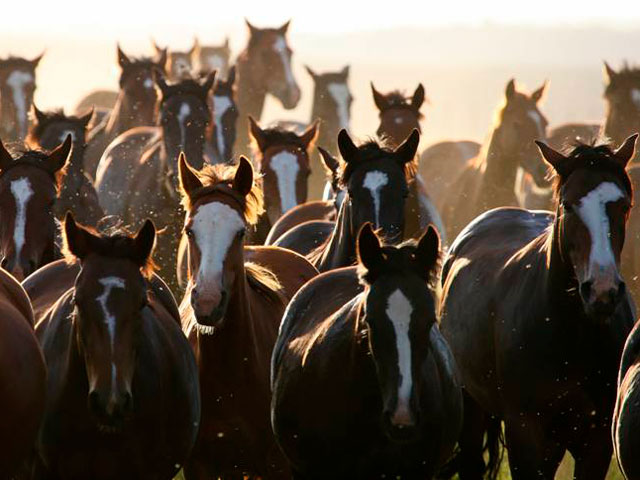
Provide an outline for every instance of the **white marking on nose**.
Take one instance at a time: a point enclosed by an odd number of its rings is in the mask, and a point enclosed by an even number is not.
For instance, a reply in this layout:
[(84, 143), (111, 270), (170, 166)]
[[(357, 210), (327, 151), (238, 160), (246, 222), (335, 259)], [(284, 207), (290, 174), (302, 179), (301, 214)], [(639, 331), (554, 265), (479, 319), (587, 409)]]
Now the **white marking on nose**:
[(181, 134), (181, 145), (183, 149), (185, 145), (186, 128), (185, 121), (187, 117), (191, 114), (191, 109), (188, 103), (182, 103), (178, 115), (178, 120), (180, 128)]
[(337, 113), (339, 121), (339, 125), (341, 129), (349, 129), (349, 113), (348, 102), (350, 95), (348, 87), (346, 83), (331, 83), (326, 87), (337, 105)]
[(271, 158), (270, 167), (276, 175), (281, 204), (281, 210), (283, 214), (297, 205), (296, 192), (296, 182), (299, 169), (298, 157), (289, 151), (283, 151), (278, 153)]
[(410, 302), (400, 289), (396, 289), (389, 297), (387, 303), (386, 313), (392, 324), (395, 333), (398, 363), (400, 378), (398, 388), (396, 409), (392, 416), (392, 423), (396, 425), (406, 425), (411, 423), (412, 418), (410, 407), (410, 402), (413, 385), (411, 349), (411, 345), (409, 335), (409, 330), (413, 308)]
[[(214, 119), (216, 130), (216, 139), (218, 151), (221, 156), (224, 156), (226, 152), (225, 140), (222, 119), (225, 114), (232, 106), (232, 102), (230, 98), (226, 96), (214, 96)], [(224, 157), (222, 160), (226, 160)]]
[(207, 66), (210, 70), (215, 70), (219, 71), (223, 70), (226, 65), (226, 63), (222, 57), (218, 55), (210, 55), (206, 57), (205, 62)]
[(640, 89), (635, 88), (630, 90), (631, 98), (636, 107), (636, 108), (640, 109)]
[(373, 199), (376, 224), (376, 228), (380, 226), (380, 220), (379, 220), (381, 201), (380, 196), (380, 192), (383, 186), (387, 185), (388, 181), (388, 176), (383, 172), (376, 170), (367, 172), (365, 176), (363, 184), (364, 188), (368, 189)]
[(536, 127), (538, 131), (538, 135), (542, 138), (544, 138), (545, 133), (544, 131), (542, 118), (540, 114), (536, 111), (534, 110), (528, 110), (527, 114), (535, 123)]
[(576, 210), (579, 216), (589, 231), (591, 239), (591, 249), (590, 254), (588, 278), (590, 278), (593, 270), (599, 267), (604, 267), (615, 266), (615, 258), (611, 246), (610, 229), (609, 218), (606, 211), (606, 204), (618, 200), (624, 196), (620, 188), (613, 182), (603, 182), (581, 199)]
[(10, 188), (15, 200), (16, 206), (16, 214), (14, 224), (14, 240), (16, 259), (20, 258), (21, 251), (24, 246), (26, 237), (26, 218), (27, 204), (34, 192), (31, 186), (30, 181), (26, 178), (21, 178), (11, 182)]
[(25, 85), (33, 82), (34, 78), (32, 74), (24, 71), (16, 70), (11, 73), (7, 78), (7, 84), (12, 90), (12, 94), (14, 105), (15, 105), (20, 137), (24, 137), (26, 135), (27, 125), (27, 115), (26, 94), (24, 89)]
[(287, 53), (287, 47), (286, 40), (283, 36), (279, 36), (274, 42), (273, 47), (276, 53), (278, 53), (281, 58), (283, 65), (286, 81), (289, 86), (293, 87), (295, 84), (295, 82), (292, 71), (289, 57)]
[(115, 348), (116, 318), (109, 309), (107, 303), (112, 290), (115, 288), (125, 289), (125, 280), (119, 277), (111, 276), (100, 279), (99, 282), (104, 288), (103, 293), (96, 298), (103, 312), (104, 322), (106, 325), (109, 333), (112, 357), (111, 380), (113, 390), (115, 390), (117, 371), (114, 358), (113, 357)]

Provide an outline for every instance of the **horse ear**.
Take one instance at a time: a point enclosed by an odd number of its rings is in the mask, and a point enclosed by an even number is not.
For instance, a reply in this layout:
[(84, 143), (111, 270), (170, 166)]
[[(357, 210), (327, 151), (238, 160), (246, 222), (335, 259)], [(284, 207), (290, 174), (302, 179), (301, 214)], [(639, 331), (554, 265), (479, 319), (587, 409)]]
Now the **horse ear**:
[(381, 93), (377, 91), (372, 81), (371, 83), (371, 87), (375, 104), (378, 109), (378, 110), (382, 111), (386, 109), (388, 107), (388, 103), (386, 97)]
[(555, 150), (549, 146), (545, 143), (541, 141), (536, 140), (535, 142), (539, 149), (545, 161), (550, 164), (553, 168), (561, 177), (565, 176), (569, 173), (568, 168), (568, 159), (561, 153)]
[(245, 18), (245, 23), (247, 26), (249, 30), (250, 35), (253, 36), (259, 33), (260, 31), (261, 30), (251, 24), (247, 18)]
[(617, 74), (617, 73), (605, 60), (604, 63), (604, 72), (606, 79), (610, 84), (611, 82)]
[(338, 135), (338, 147), (341, 155), (343, 159), (346, 163), (359, 159), (359, 149), (354, 143), (349, 135), (345, 129), (342, 129)]
[(166, 68), (167, 64), (168, 54), (168, 48), (164, 47), (166, 48), (160, 50), (157, 54), (157, 61), (155, 62), (158, 68), (159, 69), (164, 72)]
[(134, 239), (135, 250), (134, 254), (136, 262), (143, 268), (146, 265), (154, 247), (156, 236), (156, 229), (154, 223), (149, 219), (147, 219), (144, 224), (135, 236)]
[(202, 89), (205, 96), (208, 96), (210, 91), (214, 84), (216, 78), (217, 72), (218, 71), (214, 70), (207, 75), (206, 79), (201, 86)]
[(375, 274), (384, 259), (381, 246), (378, 238), (374, 231), (371, 222), (366, 222), (359, 231), (357, 239), (356, 249), (359, 263), (365, 267), (369, 274)]
[(415, 259), (419, 275), (427, 280), (430, 274), (437, 265), (440, 253), (440, 238), (438, 233), (434, 226), (431, 223), (418, 242), (415, 252)]
[(350, 72), (350, 65), (346, 65), (342, 70), (340, 73), (343, 78), (344, 76), (345, 81), (347, 80)]
[(334, 176), (338, 171), (340, 166), (339, 160), (335, 157), (328, 151), (321, 147), (317, 147), (321, 157), (323, 163), (327, 170)]
[(505, 96), (507, 100), (509, 100), (513, 97), (516, 92), (515, 81), (516, 80), (512, 78), (508, 83), (505, 90)]
[(157, 55), (162, 54), (160, 53), (164, 50), (157, 44), (156, 40), (152, 38), (151, 40), (154, 50), (155, 54)]
[(54, 174), (63, 168), (67, 162), (72, 148), (72, 135), (68, 134), (65, 139), (63, 143), (54, 149), (48, 156), (46, 168), (50, 173)]
[(228, 36), (226, 36), (225, 39), (223, 46), (224, 47), (228, 49), (230, 48), (230, 40)]
[(118, 62), (119, 66), (123, 69), (129, 66), (131, 62), (127, 55), (124, 53), (119, 44), (117, 44), (117, 50)]
[(255, 141), (260, 151), (264, 151), (266, 147), (266, 139), (263, 131), (258, 124), (254, 118), (249, 114), (249, 131), (251, 136)]
[(194, 39), (194, 42), (192, 46), (188, 51), (187, 54), (188, 52), (189, 57), (193, 57), (195, 53), (199, 50), (199, 44), (198, 39), (196, 36)]
[(615, 155), (616, 161), (620, 163), (623, 168), (625, 168), (630, 160), (634, 157), (635, 151), (636, 142), (638, 137), (638, 133), (635, 133), (627, 138), (620, 147), (616, 150)]
[(254, 174), (252, 165), (246, 157), (240, 156), (239, 164), (233, 181), (233, 189), (245, 196), (250, 193), (253, 187)]
[(416, 89), (412, 98), (411, 104), (413, 109), (417, 111), (419, 110), (424, 102), (425, 98), (425, 91), (423, 86), (421, 82)]
[(41, 124), (45, 122), (47, 117), (45, 113), (38, 109), (34, 102), (33, 104), (32, 102), (32, 111), (36, 120), (38, 124)]
[(165, 77), (164, 72), (158, 69), (153, 69), (152, 72), (153, 79), (155, 83), (160, 90), (164, 97), (168, 91), (169, 87), (166, 81)]
[(69, 210), (66, 214), (64, 222), (64, 238), (67, 251), (82, 261), (90, 252), (90, 245), (92, 234), (76, 223), (72, 213)]
[(86, 129), (93, 117), (94, 113), (95, 107), (92, 106), (88, 112), (84, 115), (79, 117), (79, 120), (84, 127)]
[(536, 103), (538, 103), (542, 98), (543, 97), (546, 90), (548, 83), (546, 79), (542, 86), (531, 94), (531, 99)]
[(317, 78), (317, 74), (307, 65), (304, 66), (306, 70), (309, 74), (314, 80)]
[(227, 79), (227, 83), (232, 86), (235, 84), (236, 74), (236, 66), (234, 65), (232, 66), (231, 66), (228, 72)]
[(203, 186), (197, 174), (188, 163), (185, 153), (181, 152), (178, 159), (179, 169), (179, 180), (182, 192), (183, 191), (190, 199), (194, 192)]
[(278, 31), (281, 35), (286, 35), (290, 25), (291, 21), (292, 20), (289, 20), (279, 28)]
[(31, 64), (34, 69), (36, 68), (43, 57), (45, 53), (45, 51), (42, 52), (42, 53), (30, 61)]
[(410, 162), (414, 159), (419, 145), (420, 139), (420, 135), (417, 129), (414, 129), (410, 135), (406, 138), (404, 142), (395, 149), (394, 152), (397, 156), (399, 161), (403, 164)]
[(319, 121), (315, 120), (299, 137), (302, 142), (305, 146), (307, 150), (311, 144), (316, 140), (319, 132)]
[(13, 159), (11, 155), (6, 149), (4, 145), (0, 139), (0, 171), (1, 171), (7, 168), (13, 161)]

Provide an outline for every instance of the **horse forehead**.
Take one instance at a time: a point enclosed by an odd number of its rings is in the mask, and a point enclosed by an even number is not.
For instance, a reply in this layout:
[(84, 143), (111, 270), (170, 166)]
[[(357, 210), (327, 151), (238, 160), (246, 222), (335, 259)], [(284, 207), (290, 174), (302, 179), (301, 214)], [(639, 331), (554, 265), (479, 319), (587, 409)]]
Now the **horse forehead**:
[(10, 189), (15, 200), (18, 205), (24, 205), (34, 193), (31, 182), (27, 177), (21, 177), (11, 181), (10, 185)]
[(223, 115), (232, 105), (232, 100), (228, 96), (222, 95), (214, 95), (214, 111), (215, 115), (219, 117)]
[(334, 99), (341, 101), (345, 101), (349, 95), (349, 89), (347, 83), (337, 82), (332, 82), (327, 85), (327, 89)]
[(279, 175), (284, 175), (288, 173), (296, 173), (299, 169), (299, 156), (290, 151), (285, 149), (286, 150), (281, 150), (271, 155), (269, 162), (270, 168)]
[(585, 211), (585, 213), (595, 213), (591, 210), (595, 207), (599, 207), (607, 203), (616, 201), (625, 196), (620, 186), (613, 182), (609, 181), (606, 181), (601, 183), (591, 190), (585, 195), (580, 198), (578, 204), (580, 211)]
[(382, 187), (388, 184), (389, 180), (389, 177), (387, 173), (380, 170), (370, 170), (365, 173), (363, 179), (363, 187), (371, 191), (378, 191)]
[(211, 230), (218, 231), (237, 231), (244, 227), (244, 221), (239, 211), (227, 204), (220, 201), (214, 201), (199, 205), (191, 218), (192, 229), (198, 232), (204, 233)]
[(34, 82), (34, 76), (32, 73), (22, 70), (13, 70), (7, 77), (6, 83), (13, 88), (20, 88), (27, 84)]
[(391, 293), (387, 299), (386, 312), (387, 316), (396, 327), (406, 328), (410, 322), (411, 316), (414, 309), (412, 303), (403, 292), (401, 289), (397, 288)]
[(277, 35), (274, 40), (273, 44), (273, 48), (275, 52), (281, 53), (286, 51), (288, 46), (287, 47), (287, 42), (285, 37), (281, 35)]

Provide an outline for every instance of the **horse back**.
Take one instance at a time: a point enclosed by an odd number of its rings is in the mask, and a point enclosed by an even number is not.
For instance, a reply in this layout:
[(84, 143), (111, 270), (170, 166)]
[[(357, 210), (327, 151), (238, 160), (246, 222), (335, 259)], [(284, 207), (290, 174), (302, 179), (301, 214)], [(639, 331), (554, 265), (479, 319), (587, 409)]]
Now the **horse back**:
[(286, 233), (296, 226), (308, 221), (317, 220), (335, 220), (336, 214), (336, 209), (333, 202), (317, 200), (298, 205), (288, 211), (279, 218), (271, 228), (264, 245), (274, 245), (276, 241)]
[(315, 251), (326, 242), (333, 232), (335, 225), (335, 221), (321, 220), (311, 220), (299, 224), (287, 231), (275, 241), (273, 245), (279, 247), (289, 249), (307, 257)]

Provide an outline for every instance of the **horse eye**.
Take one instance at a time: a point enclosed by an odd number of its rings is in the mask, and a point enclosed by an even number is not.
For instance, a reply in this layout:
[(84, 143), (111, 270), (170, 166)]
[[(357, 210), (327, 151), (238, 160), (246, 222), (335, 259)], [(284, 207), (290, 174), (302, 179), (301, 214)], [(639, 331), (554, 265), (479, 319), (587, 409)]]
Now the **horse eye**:
[(186, 234), (188, 238), (193, 238), (194, 234), (192, 230), (188, 228), (185, 230), (185, 234)]
[(240, 239), (244, 238), (244, 237), (246, 233), (247, 232), (243, 229), (238, 232), (236, 236)]

